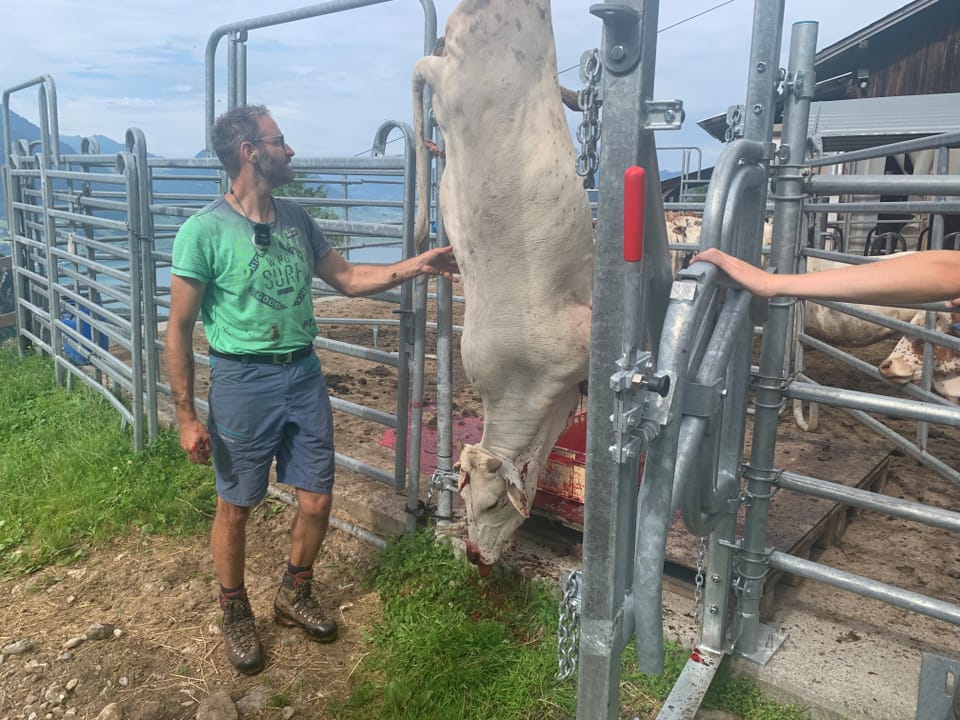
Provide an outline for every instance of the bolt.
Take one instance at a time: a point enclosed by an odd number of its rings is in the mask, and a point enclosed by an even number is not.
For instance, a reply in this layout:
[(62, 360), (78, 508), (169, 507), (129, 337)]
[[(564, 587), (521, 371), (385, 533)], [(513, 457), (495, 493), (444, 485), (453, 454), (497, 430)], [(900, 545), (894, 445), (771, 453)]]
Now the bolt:
[(760, 104), (755, 104), (753, 107), (753, 111), (755, 115), (759, 115), (763, 110), (763, 106)]
[(709, 608), (709, 613), (713, 615), (715, 615), (719, 614), (719, 610), (717, 606), (718, 605), (711, 605)]
[(758, 73), (762, 73), (765, 72), (766, 68), (766, 63), (761, 61), (757, 63), (756, 69)]
[(664, 112), (664, 118), (665, 122), (670, 123), (674, 122), (676, 118), (674, 111), (670, 109), (666, 109)]
[(713, 574), (711, 577), (711, 581), (715, 584), (719, 584), (721, 580), (720, 576), (717, 574)]
[(627, 53), (625, 48), (621, 45), (616, 45), (610, 49), (610, 54), (611, 58), (615, 61), (623, 60)]

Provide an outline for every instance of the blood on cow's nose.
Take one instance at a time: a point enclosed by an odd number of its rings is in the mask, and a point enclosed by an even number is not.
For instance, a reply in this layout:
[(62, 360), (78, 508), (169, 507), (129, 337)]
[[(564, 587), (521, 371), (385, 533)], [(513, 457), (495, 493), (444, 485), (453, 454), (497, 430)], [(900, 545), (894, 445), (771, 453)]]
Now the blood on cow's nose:
[(481, 553), (478, 547), (473, 542), (468, 542), (466, 546), (466, 554), (468, 561), (477, 566), (479, 575), (481, 578), (485, 578), (489, 573), (493, 565), (483, 563)]

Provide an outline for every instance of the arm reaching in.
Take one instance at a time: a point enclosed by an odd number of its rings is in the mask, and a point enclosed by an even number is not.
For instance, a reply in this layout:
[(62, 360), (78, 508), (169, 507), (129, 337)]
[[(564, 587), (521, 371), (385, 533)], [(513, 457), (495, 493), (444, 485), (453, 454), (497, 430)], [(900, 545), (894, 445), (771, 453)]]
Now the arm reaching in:
[(714, 248), (710, 248), (696, 255), (692, 260), (712, 263), (753, 294), (762, 297), (786, 296), (885, 305), (898, 305), (946, 301), (949, 308), (960, 304), (960, 252), (949, 250), (931, 250), (890, 258), (882, 263), (872, 263), (813, 273), (789, 274), (772, 274)]

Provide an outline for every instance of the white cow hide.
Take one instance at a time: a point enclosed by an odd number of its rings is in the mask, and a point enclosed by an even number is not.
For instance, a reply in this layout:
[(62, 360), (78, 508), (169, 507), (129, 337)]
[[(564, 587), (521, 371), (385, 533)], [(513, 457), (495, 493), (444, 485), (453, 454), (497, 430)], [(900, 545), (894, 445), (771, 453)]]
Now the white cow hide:
[(480, 443), (463, 447), (460, 459), (460, 485), (467, 512), (469, 558), (484, 570), (498, 559), (507, 540), (529, 514), (541, 468), (580, 400), (580, 383), (587, 379), (593, 268), (592, 220), (585, 190), (575, 171), (575, 153), (561, 101), (549, 0), (463, 0), (447, 19), (443, 48), (416, 63), (414, 75), (414, 118), (418, 149), (418, 190), (417, 241), (422, 243), (428, 234), (427, 190), (428, 157), (424, 141), (423, 94), (425, 84), (433, 89), (432, 109), (444, 139), (445, 167), (438, 196), (444, 224), (462, 273), (465, 314), (461, 346), (464, 369), (483, 400), (484, 430)]

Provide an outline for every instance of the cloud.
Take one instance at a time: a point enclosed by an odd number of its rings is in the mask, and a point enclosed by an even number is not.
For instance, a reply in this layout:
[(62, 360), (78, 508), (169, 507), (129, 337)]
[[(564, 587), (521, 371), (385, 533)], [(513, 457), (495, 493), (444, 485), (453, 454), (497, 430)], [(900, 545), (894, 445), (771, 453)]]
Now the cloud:
[[(0, 88), (8, 88), (44, 73), (53, 76), (58, 90), (60, 129), (68, 134), (104, 134), (121, 141), (127, 127), (143, 128), (152, 152), (169, 156), (193, 156), (204, 144), (205, 50), (212, 32), (230, 23), (300, 9), (303, 2), (283, 0), (268, 7), (255, 0), (165, 0), (161, 3), (99, 0), (94, 11), (76, 0), (35, 0), (18, 5), (16, 16), (0, 23), (0, 45), (14, 61), (0, 64)], [(424, 11), (419, 2), (387, 3), (250, 31), (247, 46), (248, 100), (267, 104), (300, 155), (351, 155), (366, 149), (384, 118), (411, 122), (410, 76), (414, 63), (432, 44), (424, 30)], [(738, 0), (687, 22), (681, 21), (719, 4), (718, 0), (661, 1), (658, 26), (683, 23), (659, 34), (655, 99), (683, 99), (688, 115), (683, 131), (657, 134), (658, 145), (703, 145), (709, 157), (721, 149), (695, 122), (744, 100), (753, 2)], [(895, 0), (854, 3), (831, 0), (787, 0), (784, 37), (789, 38), (789, 24), (801, 18), (821, 21), (819, 48), (834, 42), (903, 4)], [(578, 65), (582, 51), (600, 45), (603, 22), (588, 12), (589, 3), (553, 0), (553, 13), (558, 62), (565, 85), (580, 88)], [(218, 44), (215, 69), (217, 113), (226, 107), (227, 37)], [(17, 92), (10, 102), (14, 110), (36, 122), (39, 117), (35, 90)], [(456, 0), (435, 0), (439, 35)]]

